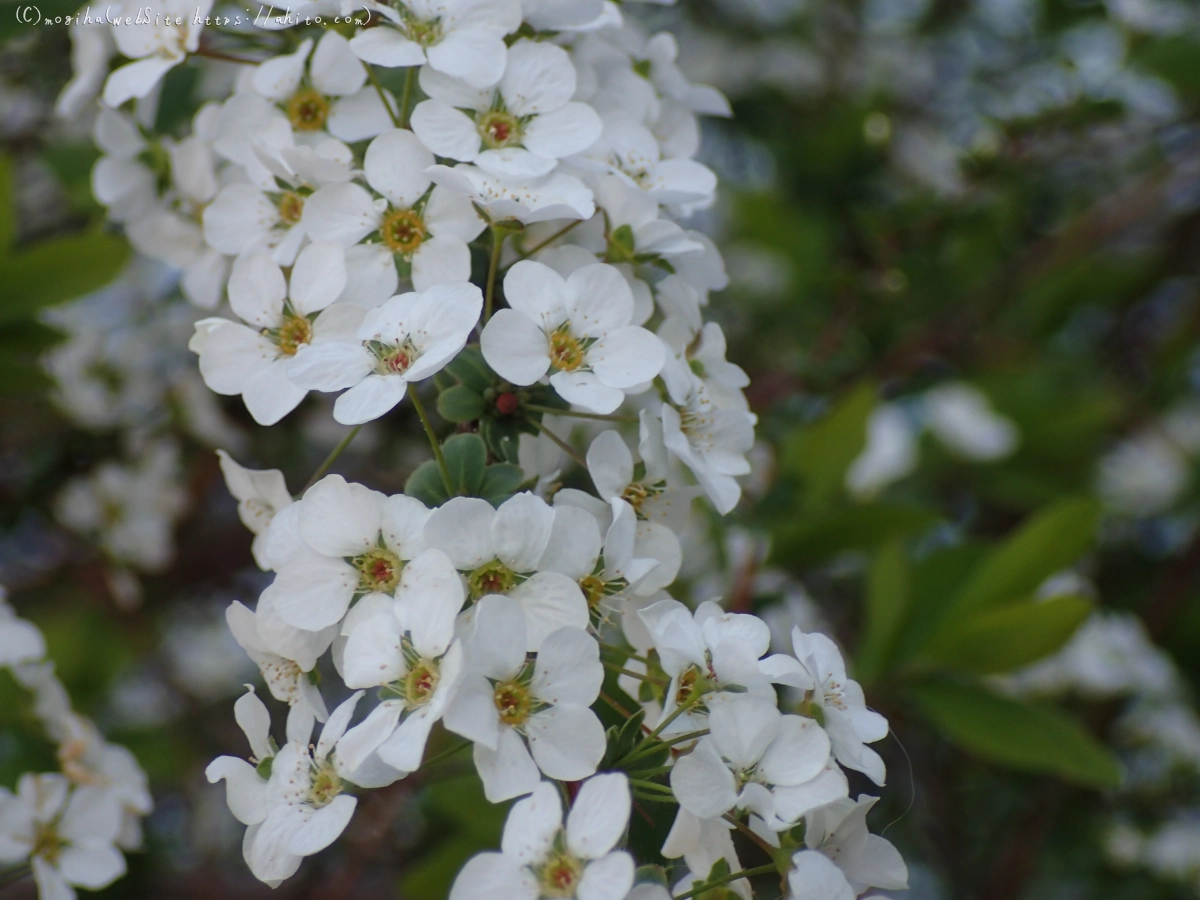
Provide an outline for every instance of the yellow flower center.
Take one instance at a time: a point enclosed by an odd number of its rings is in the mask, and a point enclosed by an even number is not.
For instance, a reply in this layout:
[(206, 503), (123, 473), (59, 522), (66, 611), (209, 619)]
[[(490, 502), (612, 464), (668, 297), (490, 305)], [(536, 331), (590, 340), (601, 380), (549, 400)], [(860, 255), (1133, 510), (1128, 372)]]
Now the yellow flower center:
[(329, 101), (319, 92), (310, 88), (302, 88), (289, 99), (286, 108), (288, 118), (295, 131), (308, 132), (322, 130), (327, 120), (330, 109)]
[(550, 356), (552, 366), (559, 371), (573, 372), (579, 369), (584, 365), (585, 351), (580, 341), (569, 333), (566, 329), (562, 328), (550, 334)]
[(477, 121), (477, 128), (485, 146), (491, 149), (500, 149), (510, 146), (516, 146), (520, 144), (520, 124), (516, 117), (509, 113), (502, 111), (490, 111)]
[(516, 573), (511, 570), (498, 560), (492, 560), (468, 574), (468, 586), (471, 598), (476, 600), (491, 594), (506, 594), (516, 583)]
[(52, 825), (40, 824), (35, 826), (35, 833), (31, 856), (40, 857), (51, 864), (55, 864), (65, 843)]
[(595, 609), (600, 603), (606, 593), (606, 584), (602, 579), (595, 575), (589, 575), (578, 582), (590, 609)]
[(421, 706), (428, 702), (436, 691), (440, 678), (440, 670), (437, 662), (423, 659), (419, 659), (409, 670), (404, 680), (404, 694), (409, 708)]
[(496, 684), (494, 691), (494, 703), (502, 723), (513, 727), (521, 725), (528, 720), (532, 706), (532, 699), (526, 686), (516, 681), (507, 681)]
[(392, 593), (398, 585), (403, 565), (402, 561), (391, 551), (383, 548), (374, 548), (355, 558), (352, 563), (359, 572), (359, 591), (366, 593)]
[(274, 340), (282, 356), (294, 356), (301, 347), (311, 343), (313, 335), (312, 323), (305, 317), (285, 314), (282, 323), (274, 335)]
[(379, 229), (381, 239), (385, 245), (395, 253), (410, 257), (428, 237), (422, 218), (417, 212), (407, 209), (391, 209), (384, 218)]
[(318, 809), (329, 805), (342, 791), (342, 782), (334, 766), (328, 759), (318, 764), (314, 763), (312, 772), (309, 799), (312, 805)]
[(561, 851), (551, 856), (538, 873), (542, 897), (551, 898), (566, 898), (575, 897), (578, 885), (583, 873), (583, 864), (573, 856), (566, 852)]
[(700, 670), (695, 666), (690, 666), (680, 677), (676, 695), (676, 704), (682, 706), (690, 700), (701, 685), (702, 677)]
[(304, 207), (304, 198), (297, 193), (289, 191), (282, 194), (277, 205), (280, 220), (287, 225), (294, 225), (300, 221)]

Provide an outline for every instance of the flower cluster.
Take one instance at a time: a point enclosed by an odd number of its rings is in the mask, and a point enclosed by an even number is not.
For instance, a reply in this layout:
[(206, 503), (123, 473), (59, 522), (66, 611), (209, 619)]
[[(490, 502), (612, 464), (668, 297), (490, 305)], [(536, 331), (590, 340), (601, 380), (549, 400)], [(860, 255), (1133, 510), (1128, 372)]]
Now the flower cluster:
[(0, 664), (30, 696), (33, 716), (56, 746), (60, 772), (22, 774), (14, 792), (0, 786), (0, 866), (30, 867), (42, 898), (75, 898), (75, 887), (99, 890), (125, 874), (126, 862), (122, 851), (137, 850), (142, 844), (141, 820), (153, 807), (145, 775), (128, 749), (107, 742), (91, 722), (73, 711), (66, 691), (56, 676), (53, 662), (47, 660), (45, 640), (35, 625), (17, 617), (0, 590)]
[[(95, 193), (141, 253), (179, 269), (181, 292), (206, 311), (188, 344), (211, 391), (240, 398), (256, 423), (274, 426), (316, 392), (336, 395), (335, 422), (358, 427), (411, 405), (429, 437), (433, 456), (391, 497), (331, 473), (293, 497), (280, 471), (246, 469), (222, 451), (220, 463), (261, 567), (275, 574), (253, 608), (234, 602), (226, 619), (275, 699), (289, 707), (283, 743), (274, 740), (270, 712), (252, 688), (234, 706), (251, 755), (215, 759), (207, 778), (225, 782), (230, 809), (245, 826), (244, 857), (257, 878), (276, 886), (343, 833), (362, 795), (423, 769), (428, 743), (454, 733), (469, 747), (488, 802), (514, 801), (500, 851), (473, 858), (458, 876), (451, 896), (624, 898), (633, 891), (698, 891), (723, 885), (749, 896), (731, 833), (738, 828), (767, 851), (794, 897), (839, 899), (908, 882), (895, 848), (865, 830), (874, 797), (850, 798), (849, 769), (883, 785), (884, 761), (866, 745), (887, 735), (829, 638), (794, 630), (789, 653), (767, 655), (771, 631), (761, 619), (707, 602), (693, 610), (667, 594), (683, 564), (680, 538), (698, 497), (727, 514), (739, 503), (756, 425), (720, 326), (703, 318), (710, 292), (725, 286), (724, 264), (711, 240), (679, 222), (715, 201), (716, 175), (699, 161), (699, 115), (729, 115), (723, 96), (682, 76), (671, 35), (644, 36), (616, 3), (518, 0), (368, 1), (372, 28), (307, 26), (285, 54), (246, 56), (227, 97), (203, 104), (183, 138), (149, 128), (158, 82), (171, 67), (230, 57), (196, 19), (117, 29), (116, 50), (133, 61), (108, 74), (94, 136), (103, 153), (92, 175)], [(662, 855), (684, 867), (635, 884), (636, 863), (622, 845), (633, 803), (677, 803), (679, 810)], [(458, 432), (441, 440), (424, 404), (434, 386), (438, 413)], [(604, 692), (605, 669), (619, 673), (624, 703)], [(236, 51), (279, 45), (250, 30)], [(625, 722), (606, 730), (596, 706), (602, 702)]]

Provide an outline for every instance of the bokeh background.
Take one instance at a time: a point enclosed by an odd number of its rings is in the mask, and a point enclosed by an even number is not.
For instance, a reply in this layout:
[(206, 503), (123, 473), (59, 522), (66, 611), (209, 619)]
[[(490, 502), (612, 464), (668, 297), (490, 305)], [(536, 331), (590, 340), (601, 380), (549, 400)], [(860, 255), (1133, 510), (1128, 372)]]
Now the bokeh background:
[[(626, 4), (649, 28), (678, 34), (684, 73), (727, 93), (735, 117), (705, 122), (703, 158), (723, 179), (717, 205), (694, 219), (725, 251), (730, 282), (710, 308), (730, 338), (729, 358), (748, 370), (760, 441), (742, 505), (725, 522), (695, 514), (678, 596), (761, 613), (783, 637), (794, 624), (832, 634), (847, 651), (871, 704), (890, 718), (888, 789), (872, 820), (911, 865), (911, 900), (1083, 898), (1168, 900), (1200, 896), (1200, 481), (1200, 3), (1172, 0), (680, 0), (675, 8)], [(265, 584), (217, 467), (218, 446), (254, 468), (280, 467), (297, 490), (344, 433), (315, 395), (280, 426), (266, 430), (204, 388), (186, 344), (196, 318), (166, 267), (136, 258), (90, 196), (91, 116), (57, 120), (53, 101), (70, 75), (70, 42), (65, 27), (21, 25), (9, 4), (0, 5), (0, 575), (18, 612), (41, 626), (76, 706), (139, 757), (157, 798), (129, 876), (97, 896), (116, 898), (440, 898), (465, 857), (496, 842), (505, 810), (485, 805), (473, 779), (444, 768), (436, 782), (411, 779), (369, 796), (344, 839), (273, 894), (252, 880), (239, 857), (240, 830), (201, 773), (214, 755), (243, 752), (230, 704), (257, 672), (226, 630), (223, 609), (235, 599), (251, 605)], [(426, 452), (417, 424), (405, 410), (364, 430), (336, 471), (395, 493)], [(0, 672), (0, 785), (56, 764), (18, 687)], [(947, 606), (991, 592), (1027, 593), (1030, 602), (952, 635), (935, 633)], [(165, 83), (157, 124), (181, 129), (210, 89), (198, 68), (181, 67)], [(633, 840), (655, 850), (670, 819), (636, 821)], [(2, 900), (33, 897), (29, 880), (0, 885)], [(77, 1), (42, 0), (43, 16), (73, 12)]]

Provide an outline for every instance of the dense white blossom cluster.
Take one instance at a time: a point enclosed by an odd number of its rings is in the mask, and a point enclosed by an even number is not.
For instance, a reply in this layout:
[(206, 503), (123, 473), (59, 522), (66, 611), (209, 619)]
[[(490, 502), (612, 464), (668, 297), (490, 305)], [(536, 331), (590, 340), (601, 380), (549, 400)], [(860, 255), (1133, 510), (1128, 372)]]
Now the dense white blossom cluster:
[[(597, 0), (406, 0), (366, 4), (372, 27), (301, 25), (291, 53), (245, 56), (227, 96), (204, 103), (181, 138), (152, 128), (159, 82), (177, 64), (205, 65), (214, 37), (174, 0), (149, 5), (171, 23), (114, 27), (111, 45), (77, 32), (77, 76), (62, 101), (69, 106), (101, 92), (93, 191), (139, 252), (179, 270), (182, 293), (206, 312), (190, 339), (204, 383), (216, 394), (239, 397), (259, 425), (276, 425), (313, 391), (336, 395), (335, 422), (358, 427), (411, 404), (428, 433), (434, 455), (395, 496), (329, 474), (293, 497), (281, 472), (248, 470), (223, 451), (220, 462), (261, 568), (275, 574), (253, 608), (234, 602), (227, 623), (289, 715), (279, 742), (267, 707), (252, 687), (234, 705), (250, 754), (213, 760), (207, 777), (225, 782), (230, 809), (245, 826), (244, 857), (257, 878), (276, 886), (344, 832), (362, 795), (421, 770), (433, 736), (460, 735), (491, 803), (514, 799), (499, 852), (475, 856), (458, 875), (451, 897), (573, 897), (602, 900), (681, 894), (724, 885), (749, 899), (752, 875), (776, 872), (796, 900), (842, 900), (908, 884), (899, 853), (865, 826), (875, 796), (852, 797), (848, 770), (883, 786), (884, 762), (868, 745), (888, 734), (829, 638), (792, 628), (786, 652), (770, 654), (771, 628), (755, 615), (725, 612), (715, 599), (691, 609), (668, 594), (684, 561), (680, 538), (698, 497), (727, 514), (739, 503), (755, 435), (745, 371), (725, 359), (725, 335), (703, 316), (711, 292), (725, 286), (724, 262), (711, 240), (679, 222), (715, 201), (716, 175), (699, 161), (699, 115), (729, 115), (723, 96), (682, 76), (670, 34), (644, 35), (618, 4)], [(661, 854), (682, 866), (648, 876), (623, 846), (633, 803), (677, 803), (679, 812)], [(731, 835), (737, 829), (771, 855), (772, 865), (743, 871)], [(432, 380), (441, 412), (461, 433), (439, 442), (421, 397)], [(617, 671), (633, 710), (602, 692), (606, 668)], [(320, 0), (296, 12), (344, 16), (352, 6)], [(626, 721), (606, 730), (595, 710), (602, 701)], [(563, 488), (560, 474), (573, 463), (581, 476)], [(106, 75), (112, 51), (129, 60)], [(296, 22), (264, 20), (271, 31)]]
[(142, 843), (141, 820), (153, 807), (146, 776), (127, 748), (107, 742), (90, 720), (73, 712), (68, 694), (55, 674), (54, 663), (47, 659), (45, 639), (35, 625), (16, 616), (0, 589), (0, 669), (6, 669), (27, 694), (29, 710), (56, 746), (59, 772), (22, 774), (14, 792), (0, 786), (0, 866), (30, 867), (42, 899), (73, 900), (76, 886), (94, 890), (107, 886), (126, 872), (124, 851), (138, 849)]

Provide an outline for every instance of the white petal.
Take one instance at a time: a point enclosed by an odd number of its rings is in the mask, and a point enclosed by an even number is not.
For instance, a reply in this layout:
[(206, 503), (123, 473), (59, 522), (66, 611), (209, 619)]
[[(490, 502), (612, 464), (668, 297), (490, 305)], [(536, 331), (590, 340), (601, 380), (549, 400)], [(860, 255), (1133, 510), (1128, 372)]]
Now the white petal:
[(328, 29), (318, 43), (311, 62), (310, 71), (314, 87), (324, 95), (345, 96), (353, 94), (363, 87), (367, 78), (365, 69), (350, 47), (346, 38), (334, 31)]
[(356, 425), (368, 422), (383, 416), (402, 401), (407, 391), (407, 382), (399, 376), (387, 376), (371, 374), (337, 399), (334, 408), (334, 417), (336, 421), (348, 425)]
[(427, 51), (429, 64), (439, 71), (463, 80), (474, 87), (481, 88), (496, 84), (504, 73), (506, 62), (506, 48), (502, 36), (480, 29), (462, 29), (450, 33)]
[(260, 759), (273, 755), (269, 745), (270, 716), (265, 706), (255, 693), (251, 686), (246, 693), (239, 697), (234, 706), (235, 720), (246, 735), (252, 754)]
[(838, 867), (826, 856), (816, 850), (804, 850), (794, 855), (792, 859), (793, 868), (788, 877), (790, 896), (796, 900), (855, 900), (856, 894)]
[(397, 208), (410, 208), (425, 192), (432, 183), (424, 171), (435, 163), (433, 155), (410, 130), (392, 129), (380, 135), (369, 145), (364, 158), (364, 171), (370, 186), (386, 197)]
[(425, 550), (424, 530), (432, 511), (417, 499), (403, 495), (394, 495), (387, 498), (383, 505), (381, 531), (387, 546), (403, 560), (413, 559)]
[(722, 815), (732, 809), (737, 799), (735, 781), (732, 773), (719, 756), (712, 741), (706, 738), (701, 740), (693, 751), (676, 762), (671, 771), (670, 782), (673, 792), (681, 807), (700, 818), (707, 819)]
[(397, 701), (385, 701), (377, 706), (361, 723), (347, 731), (338, 742), (336, 760), (339, 773), (347, 776), (365, 762), (395, 732), (404, 703)]
[(425, 61), (425, 52), (419, 45), (409, 40), (392, 28), (384, 26), (369, 29), (362, 32), (350, 41), (350, 48), (358, 58), (368, 63), (392, 68), (422, 65)]
[(582, 337), (601, 337), (614, 330), (628, 325), (634, 312), (634, 300), (628, 284), (618, 268), (605, 264), (585, 265), (571, 274), (567, 280), (568, 294), (567, 310), (570, 317), (572, 334)]
[(287, 374), (294, 384), (306, 389), (324, 391), (337, 391), (357, 384), (369, 375), (374, 368), (375, 360), (371, 353), (357, 341), (352, 343), (333, 340), (306, 345), (287, 363)]
[(523, 260), (514, 264), (506, 274), (504, 282), (505, 297), (511, 308), (526, 315), (540, 326), (547, 333), (554, 330), (566, 320), (568, 313), (565, 303), (570, 291), (564, 278), (545, 264), (530, 260)]
[(449, 894), (449, 900), (532, 900), (537, 900), (540, 892), (535, 878), (531, 872), (511, 857), (500, 853), (482, 853), (471, 858), (458, 874)]
[(567, 704), (547, 709), (532, 716), (526, 726), (530, 750), (541, 771), (551, 778), (567, 781), (577, 781), (594, 774), (604, 754), (606, 744), (604, 729), (594, 712), (589, 708)]
[(610, 773), (595, 776), (587, 780), (579, 790), (567, 820), (567, 846), (574, 855), (587, 859), (598, 859), (611, 851), (624, 834), (628, 825), (631, 807), (631, 796), (627, 777), (622, 773)]
[(790, 786), (806, 782), (820, 774), (829, 759), (830, 749), (828, 736), (814, 720), (802, 716), (786, 715), (781, 719), (776, 736), (759, 761), (758, 770), (761, 776), (771, 784)]
[(92, 840), (84, 843), (70, 845), (62, 850), (57, 862), (58, 869), (69, 884), (94, 890), (105, 887), (125, 874), (126, 870), (126, 862), (122, 853), (112, 844)]
[(464, 162), (475, 161), (481, 148), (481, 138), (474, 121), (466, 114), (437, 100), (426, 100), (417, 105), (411, 116), (412, 129), (425, 147), (434, 154)]
[(467, 244), (460, 238), (454, 235), (443, 235), (433, 237), (423, 242), (415, 253), (412, 262), (412, 281), (416, 291), (424, 291), (436, 285), (451, 282), (468, 282), (471, 274), (471, 255)]
[[(356, 93), (342, 98), (333, 105), (327, 118), (326, 127), (331, 135), (348, 143), (354, 143), (375, 137), (393, 127), (392, 119), (377, 91), (372, 87), (364, 87)], [(385, 91), (389, 103), (395, 105), (395, 99), (389, 92)]]
[(170, 69), (182, 62), (184, 58), (181, 54), (178, 58), (169, 58), (157, 56), (150, 56), (125, 65), (112, 72), (106, 81), (103, 93), (104, 102), (111, 107), (119, 107), (130, 99), (146, 97)]
[(358, 184), (343, 183), (323, 186), (305, 200), (301, 222), (313, 240), (333, 242), (349, 248), (378, 227), (380, 210), (368, 192)]
[(474, 761), (483, 784), (486, 799), (493, 804), (532, 792), (541, 781), (539, 770), (521, 738), (510, 728), (500, 728), (496, 749), (492, 750), (479, 743), (474, 744)]
[(248, 379), (270, 365), (276, 360), (276, 348), (269, 340), (248, 327), (225, 320), (203, 320), (211, 325), (200, 351), (199, 368), (206, 385), (218, 394), (235, 395), (241, 393)]
[(509, 812), (504, 828), (501, 848), (505, 855), (511, 857), (524, 865), (535, 865), (545, 859), (551, 849), (554, 840), (562, 826), (562, 805), (559, 793), (552, 783), (542, 781), (530, 795), (514, 804)]
[(512, 309), (501, 309), (496, 312), (483, 329), (480, 340), (480, 346), (488, 365), (502, 377), (516, 385), (531, 385), (545, 374), (550, 364), (549, 345), (545, 334), (531, 318)]
[(259, 250), (240, 257), (233, 262), (227, 289), (230, 305), (241, 319), (262, 329), (279, 327), (287, 285), (283, 273), (266, 252)]
[(434, 511), (425, 525), (425, 538), (427, 545), (444, 551), (458, 570), (470, 571), (495, 557), (492, 542), (492, 524), (496, 514), (495, 510), (487, 501), (477, 498), (461, 498), (455, 497)]
[(228, 756), (222, 756), (212, 761), (205, 770), (207, 779), (211, 784), (223, 779), (226, 783), (226, 800), (231, 812), (237, 820), (245, 824), (253, 824), (264, 821), (268, 811), (266, 792), (266, 782), (260, 778), (254, 768), (244, 760)]
[(242, 391), (243, 400), (248, 411), (258, 424), (267, 426), (275, 424), (297, 407), (307, 394), (307, 390), (294, 384), (288, 377), (288, 367), (285, 360), (277, 359), (247, 379)]
[(610, 332), (589, 349), (587, 356), (588, 362), (606, 385), (622, 389), (628, 389), (652, 380), (662, 369), (665, 359), (665, 348), (657, 337), (645, 329), (634, 326), (627, 326)]
[(575, 69), (566, 51), (556, 45), (521, 39), (509, 48), (507, 65), (500, 83), (500, 91), (507, 107), (513, 114), (521, 117), (549, 112), (565, 105), (575, 92), (576, 82)]
[(557, 372), (550, 376), (550, 383), (564, 400), (599, 414), (609, 414), (618, 408), (625, 399), (623, 390), (606, 385), (599, 376), (593, 372), (580, 370), (573, 372)]
[(420, 767), (430, 732), (437, 719), (427, 706), (415, 711), (406, 718), (384, 744), (380, 746), (378, 752), (381, 760), (402, 772), (412, 772)]
[(566, 576), (553, 572), (539, 572), (509, 592), (509, 597), (519, 603), (524, 614), (526, 631), (526, 650), (537, 652), (546, 638), (562, 627), (586, 628), (589, 616), (587, 603), (577, 583)]
[(399, 593), (412, 598), (408, 623), (414, 646), (423, 657), (430, 658), (441, 656), (445, 652), (454, 636), (456, 618), (465, 600), (463, 583), (448, 556), (440, 550), (429, 549), (406, 565), (402, 573)]
[[(343, 677), (348, 688), (367, 688), (384, 685), (400, 679), (406, 671), (400, 644), (400, 627), (391, 608), (392, 603), (387, 603), (388, 609), (385, 614), (368, 616), (351, 627), (347, 624), (349, 632), (343, 665)], [(355, 608), (352, 614), (365, 602), (365, 598)]]
[(305, 39), (294, 52), (269, 59), (260, 64), (253, 73), (251, 83), (256, 91), (264, 97), (273, 101), (285, 100), (295, 93), (300, 84), (308, 57), (312, 49), (313, 43), (311, 39)]
[(611, 853), (589, 864), (585, 869), (577, 889), (576, 897), (580, 900), (623, 900), (633, 886), (635, 871), (633, 859), (628, 853), (620, 851)]
[(728, 702), (717, 703), (709, 714), (709, 726), (713, 740), (723, 756), (738, 770), (747, 770), (758, 762), (777, 733), (781, 715), (773, 702), (753, 695), (743, 694), (731, 697)]
[(560, 159), (585, 151), (598, 140), (604, 128), (599, 116), (587, 103), (571, 102), (559, 109), (538, 116), (532, 120), (523, 132), (522, 142), (526, 149), (541, 157), (552, 159)]
[(290, 852), (302, 856), (308, 856), (323, 850), (335, 841), (342, 833), (352, 817), (357, 804), (357, 799), (347, 795), (339, 795), (328, 805), (318, 810), (288, 841), (287, 848)]
[(319, 553), (332, 557), (347, 557), (359, 555), (375, 545), (379, 536), (382, 521), (383, 495), (360, 484), (347, 482), (341, 475), (327, 475), (306, 491), (301, 501), (300, 533), (306, 544)]
[(599, 658), (599, 646), (596, 640), (580, 628), (563, 628), (554, 632), (543, 642), (537, 657), (531, 691), (538, 699), (551, 704), (570, 703), (588, 707), (597, 700), (605, 673)]
[(340, 295), (346, 286), (347, 276), (344, 251), (338, 244), (315, 241), (298, 253), (291, 275), (289, 295), (298, 314), (306, 315), (325, 309)]
[(559, 504), (555, 509), (554, 523), (547, 546), (537, 565), (540, 570), (558, 572), (577, 580), (592, 574), (602, 548), (602, 539), (595, 517), (583, 508)]
[(474, 610), (470, 648), (471, 661), (474, 668), (488, 677), (498, 681), (506, 680), (514, 676), (525, 662), (525, 618), (519, 605), (510, 598), (497, 595), (489, 595), (480, 600)]
[(239, 183), (225, 186), (203, 212), (203, 227), (205, 242), (222, 253), (237, 255), (253, 248), (274, 225), (279, 219), (278, 209), (264, 194), (252, 185)]
[(522, 492), (509, 499), (499, 507), (492, 525), (492, 541), (496, 557), (516, 572), (528, 572), (536, 569), (547, 545), (554, 522), (554, 509), (538, 496), (529, 492)]
[(340, 621), (348, 608), (359, 581), (358, 571), (341, 560), (313, 553), (294, 557), (277, 576), (278, 591), (276, 604), (280, 616), (289, 624), (304, 630), (319, 631)]

